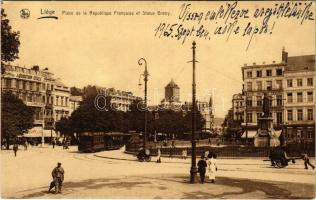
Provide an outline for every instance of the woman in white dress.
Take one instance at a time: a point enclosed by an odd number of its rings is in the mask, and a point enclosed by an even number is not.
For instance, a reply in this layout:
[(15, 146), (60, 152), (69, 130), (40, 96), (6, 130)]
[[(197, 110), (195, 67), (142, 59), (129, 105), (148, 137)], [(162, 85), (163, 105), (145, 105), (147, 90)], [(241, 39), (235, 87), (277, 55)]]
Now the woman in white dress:
[(215, 154), (209, 154), (209, 159), (207, 161), (207, 165), (209, 179), (212, 181), (213, 184), (215, 181), (216, 173), (217, 169), (216, 156)]

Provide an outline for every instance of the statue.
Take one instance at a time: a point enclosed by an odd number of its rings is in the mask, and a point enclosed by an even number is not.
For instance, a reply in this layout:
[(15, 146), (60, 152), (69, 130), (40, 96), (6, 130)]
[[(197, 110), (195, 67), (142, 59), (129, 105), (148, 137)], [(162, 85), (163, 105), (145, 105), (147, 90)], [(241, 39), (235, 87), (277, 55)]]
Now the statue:
[(262, 109), (263, 107), (263, 116), (265, 117), (269, 117), (270, 110), (269, 105), (269, 99), (266, 94), (267, 93), (264, 93), (263, 102), (262, 106), (263, 105)]

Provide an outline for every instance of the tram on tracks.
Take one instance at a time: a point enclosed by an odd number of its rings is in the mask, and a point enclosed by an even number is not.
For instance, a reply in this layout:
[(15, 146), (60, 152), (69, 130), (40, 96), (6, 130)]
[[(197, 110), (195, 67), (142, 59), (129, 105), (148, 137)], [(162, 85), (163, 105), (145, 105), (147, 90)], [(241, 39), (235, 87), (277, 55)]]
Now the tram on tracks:
[(106, 150), (113, 150), (121, 148), (125, 143), (125, 141), (127, 141), (131, 134), (127, 133), (115, 132), (107, 132), (109, 133), (103, 132), (84, 132), (79, 134), (78, 150), (82, 152), (96, 152)]

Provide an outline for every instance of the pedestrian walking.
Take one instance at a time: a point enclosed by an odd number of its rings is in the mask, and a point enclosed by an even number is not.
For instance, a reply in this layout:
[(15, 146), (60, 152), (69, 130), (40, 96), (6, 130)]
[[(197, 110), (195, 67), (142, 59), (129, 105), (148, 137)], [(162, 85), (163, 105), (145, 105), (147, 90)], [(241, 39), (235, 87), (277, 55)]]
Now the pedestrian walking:
[(187, 149), (183, 149), (182, 154), (182, 159), (186, 159), (187, 157)]
[(18, 149), (18, 144), (16, 142), (13, 146), (13, 149), (15, 157), (16, 157)]
[(52, 138), (52, 144), (54, 150), (54, 148), (56, 143), (54, 138), (53, 140)]
[(309, 158), (307, 153), (304, 153), (303, 156), (304, 163), (305, 167), (305, 169), (308, 169), (308, 165), (313, 168), (311, 169), (313, 169), (316, 167), (310, 163)]
[(161, 151), (159, 147), (157, 150), (157, 163), (161, 163)]
[(205, 160), (204, 154), (203, 156), (202, 154), (200, 161), (199, 159), (197, 166), (198, 164), (198, 171), (200, 175), (200, 179), (202, 184), (204, 183), (206, 170), (207, 164)]
[(64, 150), (66, 146), (66, 142), (65, 138), (63, 138), (62, 143), (63, 148)]
[(207, 160), (208, 174), (209, 178), (213, 184), (215, 181), (215, 179), (217, 170), (216, 155), (212, 153), (213, 154), (209, 154), (209, 159)]
[[(55, 193), (61, 193), (62, 185), (62, 184), (64, 180), (64, 170), (61, 166), (61, 164), (59, 161), (57, 164), (57, 167), (54, 168), (52, 172), (53, 179), (55, 187)], [(52, 187), (52, 184), (51, 185)]]
[(23, 145), (24, 145), (24, 149), (27, 150), (28, 146), (28, 142), (27, 139), (25, 139)]

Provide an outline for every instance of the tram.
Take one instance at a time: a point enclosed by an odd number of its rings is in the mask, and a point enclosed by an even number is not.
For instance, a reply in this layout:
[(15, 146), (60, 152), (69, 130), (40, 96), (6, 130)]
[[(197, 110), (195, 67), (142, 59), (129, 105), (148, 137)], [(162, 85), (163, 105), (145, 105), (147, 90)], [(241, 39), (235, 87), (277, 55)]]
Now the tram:
[(126, 133), (116, 132), (107, 132), (109, 133), (101, 132), (84, 132), (79, 134), (79, 137), (78, 150), (82, 152), (96, 152), (106, 150), (113, 150), (121, 148), (124, 144), (130, 134)]

